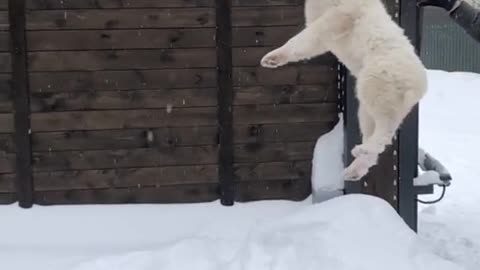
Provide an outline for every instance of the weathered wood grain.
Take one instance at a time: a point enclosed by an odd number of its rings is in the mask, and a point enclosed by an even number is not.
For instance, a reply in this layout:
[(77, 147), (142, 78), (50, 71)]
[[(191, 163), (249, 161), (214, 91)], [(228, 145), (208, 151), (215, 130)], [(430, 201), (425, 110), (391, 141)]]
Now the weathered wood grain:
[(268, 8), (250, 7), (241, 7), (233, 8), (232, 13), (232, 25), (235, 27), (260, 26), (296, 26), (304, 24), (304, 11), (302, 6), (284, 6), (274, 7), (273, 6)]
[[(7, 8), (2, 8), (6, 11), (0, 11), (0, 31), (8, 31), (9, 29), (9, 18)], [(5, 5), (7, 5), (6, 3)]]
[(121, 91), (84, 92), (42, 93), (33, 93), (31, 100), (31, 108), (33, 112), (64, 111), (93, 110), (124, 109), (148, 109), (167, 108), (169, 105), (176, 108), (181, 107), (201, 107), (216, 106), (217, 102), (216, 96), (218, 91), (214, 88), (204, 88), (200, 89), (164, 90), (143, 90)]
[(13, 173), (15, 172), (16, 158), (15, 154), (12, 153), (0, 152), (0, 174), (4, 174)]
[(17, 197), (16, 194), (12, 193), (0, 193), (0, 204), (12, 204), (17, 201)]
[[(214, 88), (200, 88), (200, 89), (154, 90), (105, 91), (97, 92), (96, 91), (68, 92), (55, 93), (49, 92), (37, 92), (32, 94), (30, 103), (32, 112), (95, 110), (124, 109), (153, 109), (164, 108), (171, 106), (176, 108), (181, 107), (201, 107), (216, 106), (217, 102), (217, 90)], [(317, 86), (288, 86), (248, 87), (239, 87), (234, 89), (234, 105), (263, 104), (283, 104), (336, 102), (337, 96), (336, 91), (333, 87)], [(4, 102), (0, 98), (0, 111), (7, 111), (11, 110), (11, 103), (9, 99)]]
[[(40, 72), (30, 73), (29, 77), (31, 92), (61, 92), (114, 90), (151, 89), (211, 87), (216, 87), (216, 73), (215, 69), (165, 69), (163, 70), (137, 70), (115, 71), (77, 72)], [(0, 84), (2, 82), (0, 74)]]
[[(217, 127), (212, 126), (208, 127), (183, 127), (175, 128), (171, 127), (154, 129), (134, 129), (112, 130), (86, 131), (76, 131), (33, 133), (32, 138), (33, 151), (38, 152), (49, 152), (75, 150), (104, 150), (131, 149), (147, 147), (162, 147), (212, 145), (217, 145)], [(336, 122), (325, 122), (301, 123), (259, 125), (234, 125), (234, 144), (246, 144), (253, 148), (265, 143), (278, 142), (289, 142), (314, 141), (323, 134), (331, 130)], [(14, 146), (7, 144), (6, 149), (14, 151)], [(154, 140), (149, 141), (149, 135)]]
[[(29, 51), (52, 51), (75, 50), (105, 50), (128, 49), (155, 49), (178, 48), (192, 48), (215, 47), (215, 29), (211, 28), (203, 28), (201, 29), (146, 29), (124, 30), (83, 30), (49, 31), (32, 31), (27, 33), (27, 42)], [(0, 32), (0, 50), (2, 50), (2, 36)]]
[[(195, 166), (185, 166), (163, 167), (95, 170), (67, 171), (45, 172), (39, 172), (34, 174), (35, 184), (35, 190), (42, 191), (78, 190), (93, 189), (129, 188), (138, 188), (161, 187), (174, 185), (218, 183), (218, 165), (197, 165)], [(306, 161), (298, 162), (280, 162), (249, 164), (235, 164), (234, 169), (235, 179), (240, 182), (251, 181), (268, 181), (304, 179), (309, 177), (312, 162)], [(0, 192), (12, 192), (14, 187), (10, 183), (14, 175), (0, 175)]]
[[(259, 66), (261, 58), (264, 56), (269, 52), (276, 48), (274, 47), (241, 47), (239, 48), (233, 48), (233, 65), (237, 67)], [(326, 54), (328, 55), (317, 57), (315, 60), (316, 63), (330, 66), (333, 66), (338, 61), (330, 54)]]
[(216, 107), (203, 107), (201, 108), (179, 108), (151, 110), (125, 110), (103, 111), (65, 112), (33, 113), (31, 117), (32, 121), (32, 131), (58, 131), (81, 130), (115, 129), (128, 128), (148, 128), (163, 127), (208, 126), (216, 125)]
[(29, 53), (29, 71), (74, 71), (119, 70), (146, 69), (179, 68), (207, 68), (216, 66), (216, 54), (214, 48), (205, 48), (201, 49), (167, 49), (145, 50), (125, 50), (103, 51), (76, 51), (46, 52), (33, 52)]
[(216, 126), (206, 127), (183, 127), (177, 128), (169, 127), (154, 129), (132, 129), (110, 130), (86, 131), (71, 131), (59, 132), (37, 133), (32, 133), (33, 150), (37, 152), (75, 150), (104, 150), (131, 149), (149, 147), (169, 147), (184, 146), (207, 145), (217, 145), (217, 130)]
[[(162, 1), (154, 0), (104, 0), (88, 1), (68, 0), (70, 1), (62, 0), (27, 0), (27, 9), (97, 9), (120, 8), (151, 8), (174, 7), (215, 7), (215, 0), (160, 0)], [(299, 5), (303, 4), (303, 0), (232, 0), (232, 6), (278, 6)], [(0, 10), (7, 9), (7, 3), (0, 3)]]
[(262, 86), (240, 87), (236, 87), (234, 93), (235, 93), (234, 102), (235, 105), (259, 104), (284, 104), (307, 103), (327, 103), (336, 102), (337, 98), (337, 90), (331, 85), (279, 85), (275, 86)]
[(199, 165), (214, 164), (218, 161), (217, 152), (217, 146), (196, 146), (194, 147), (178, 147), (148, 148), (124, 150), (105, 150), (83, 151), (47, 152), (37, 153), (33, 153), (33, 165), (34, 171), (50, 171), (73, 170), (104, 169), (166, 166), (193, 165)]
[(232, 28), (232, 46), (237, 47), (267, 46), (277, 46), (281, 45), (301, 30), (302, 28), (298, 26), (281, 26), (279, 27), (236, 27)]
[(232, 0), (232, 5), (235, 6), (288, 6), (303, 5), (304, 1), (305, 0)]
[(10, 133), (14, 132), (14, 123), (13, 114), (11, 113), (0, 113), (0, 133)]
[(8, 52), (10, 49), (10, 33), (7, 31), (0, 31), (0, 52)]
[[(12, 54), (3, 52), (1, 53), (0, 54), (0, 73), (4, 73), (11, 72), (12, 70), (12, 62), (11, 55)], [(1, 21), (0, 19), (0, 23), (1, 25)]]
[(141, 0), (97, 0), (93, 1), (89, 0), (27, 0), (27, 8), (30, 9), (99, 9), (120, 8), (124, 9), (141, 8), (152, 8), (175, 7), (214, 7), (214, 0)]
[(260, 182), (256, 181), (235, 183), (235, 200), (241, 202), (264, 200), (287, 199), (297, 201), (301, 201), (307, 198), (311, 193), (311, 188), (310, 179), (297, 179), (293, 180), (268, 181)]
[[(77, 72), (32, 72), (29, 77), (31, 92), (59, 92), (117, 90), (179, 88), (206, 87), (216, 87), (216, 73), (214, 69), (165, 69), (163, 70), (137, 70), (115, 71)], [(329, 85), (326, 87), (336, 87), (336, 68), (324, 65), (302, 65), (298, 66), (289, 66), (279, 69), (273, 70), (257, 67), (233, 68), (233, 81), (235, 86), (256, 86), (263, 85), (267, 86), (278, 85)], [(7, 79), (3, 80), (0, 74), (0, 85), (7, 85)]]
[(291, 162), (271, 162), (263, 163), (241, 164), (235, 164), (234, 169), (235, 181), (240, 182), (263, 181), (288, 180), (305, 179), (310, 177), (311, 169), (311, 161), (295, 161)]
[(10, 153), (15, 152), (14, 134), (0, 134), (0, 153), (6, 152)]
[(16, 175), (14, 174), (0, 174), (0, 194), (4, 195), (4, 193), (14, 193), (15, 191), (15, 184)]
[[(3, 73), (5, 74), (0, 74), (0, 113), (14, 112), (13, 111), (13, 95), (11, 81), (11, 74), (9, 73)], [(0, 133), (2, 132), (1, 130)]]
[(336, 70), (333, 66), (321, 65), (299, 65), (297, 66), (292, 65), (277, 69), (268, 69), (260, 67), (244, 67), (234, 68), (233, 73), (233, 82), (235, 86), (246, 86), (269, 85), (301, 85), (332, 84), (336, 84)]
[(160, 203), (191, 203), (213, 201), (218, 199), (217, 184), (199, 184), (195, 185), (179, 185), (156, 188), (121, 188), (98, 190), (79, 190), (57, 191), (35, 192), (35, 203), (42, 205), (75, 204), (107, 204)]
[(312, 160), (315, 142), (296, 142), (292, 143), (284, 143), (264, 144), (257, 147), (252, 147), (249, 145), (235, 145), (234, 150), (234, 159), (236, 163), (250, 163), (267, 162), (290, 161), (299, 161)]
[(337, 108), (335, 103), (324, 103), (320, 104), (299, 104), (265, 105), (254, 105), (236, 106), (233, 111), (234, 121), (235, 125), (240, 124), (263, 124), (286, 123), (318, 122), (323, 121), (330, 122), (335, 120), (337, 116)]
[(161, 187), (174, 185), (199, 184), (218, 183), (218, 165), (197, 165), (195, 166), (154, 167), (149, 168), (112, 169), (100, 170), (65, 171), (51, 172), (42, 172), (34, 174), (35, 186), (35, 190), (40, 191), (71, 190), (99, 189), (118, 188), (136, 188)]
[(206, 8), (160, 9), (151, 8), (147, 9), (116, 9), (94, 10), (90, 9), (72, 10), (35, 10), (27, 11), (27, 30), (82, 29), (131, 29), (154, 28), (173, 28), (196, 27), (215, 27), (215, 13), (213, 8)]

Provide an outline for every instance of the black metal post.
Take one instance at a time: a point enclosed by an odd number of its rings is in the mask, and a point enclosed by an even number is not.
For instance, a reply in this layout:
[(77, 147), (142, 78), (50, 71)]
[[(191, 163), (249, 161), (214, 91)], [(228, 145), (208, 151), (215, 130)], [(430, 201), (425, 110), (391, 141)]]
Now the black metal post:
[[(398, 158), (399, 180), (399, 193), (398, 197), (399, 207), (399, 213), (405, 221), (413, 230), (417, 231), (417, 194), (414, 187), (413, 180), (417, 175), (418, 146), (419, 126), (419, 108), (417, 104), (403, 122), (398, 134), (399, 148)], [(404, 29), (406, 34), (419, 52), (420, 40), (420, 33), (419, 29), (420, 15), (416, 0), (402, 0), (400, 11), (400, 24)]]
[(230, 206), (234, 204), (233, 145), (233, 105), (233, 92), (232, 69), (232, 50), (231, 45), (232, 41), (231, 24), (231, 0), (216, 0), (216, 29), (217, 58), (218, 110), (217, 116), (218, 120), (219, 150), (219, 170), (220, 194), (221, 204)]
[(25, 10), (25, 0), (9, 0), (9, 18), (11, 38), (12, 70), (12, 87), (14, 95), (15, 123), (16, 164), (16, 188), (19, 205), (23, 208), (30, 208), (33, 204), (33, 192), (32, 163), (30, 133), (30, 115), (29, 90), (27, 68), (27, 51), (25, 32), (26, 25)]

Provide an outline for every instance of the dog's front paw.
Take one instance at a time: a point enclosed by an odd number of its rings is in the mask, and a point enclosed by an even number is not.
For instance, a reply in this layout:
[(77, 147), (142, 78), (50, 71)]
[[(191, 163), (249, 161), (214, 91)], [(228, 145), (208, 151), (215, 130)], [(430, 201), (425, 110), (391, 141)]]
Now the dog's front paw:
[(276, 68), (287, 64), (288, 62), (288, 54), (278, 49), (269, 53), (262, 58), (261, 63), (262, 66), (268, 68)]
[(363, 166), (357, 166), (359, 165), (353, 163), (343, 171), (343, 177), (345, 181), (359, 181), (364, 176), (368, 173), (368, 168), (367, 168)]

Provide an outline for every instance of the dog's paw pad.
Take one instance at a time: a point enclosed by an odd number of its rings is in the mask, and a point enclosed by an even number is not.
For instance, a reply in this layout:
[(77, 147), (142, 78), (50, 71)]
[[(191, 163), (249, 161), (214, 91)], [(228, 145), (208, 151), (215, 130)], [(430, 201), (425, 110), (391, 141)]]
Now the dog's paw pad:
[(261, 64), (263, 67), (270, 68), (276, 68), (284, 65), (287, 64), (288, 60), (285, 54), (282, 53), (277, 51), (272, 51), (274, 52), (271, 52), (262, 58), (264, 59), (261, 60)]

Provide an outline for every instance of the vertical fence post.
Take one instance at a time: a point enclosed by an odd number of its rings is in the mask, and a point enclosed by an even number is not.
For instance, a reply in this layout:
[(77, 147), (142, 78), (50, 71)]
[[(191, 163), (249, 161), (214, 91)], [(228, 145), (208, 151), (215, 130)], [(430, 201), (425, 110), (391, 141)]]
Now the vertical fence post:
[[(413, 180), (417, 175), (418, 146), (418, 140), (419, 132), (418, 128), (419, 122), (419, 108), (417, 104), (405, 119), (399, 131), (399, 174), (399, 213), (405, 221), (413, 230), (417, 230), (417, 196), (414, 189)], [(419, 14), (419, 10), (417, 6), (417, 1), (409, 0), (401, 0), (400, 23), (419, 54), (420, 38), (419, 23), (420, 19)]]
[(232, 50), (231, 46), (232, 42), (231, 5), (231, 0), (216, 0), (216, 36), (217, 58), (217, 91), (218, 109), (217, 113), (218, 125), (219, 147), (219, 170), (220, 192), (220, 197), (222, 205), (233, 205), (234, 201), (233, 146), (233, 92), (232, 69)]
[(11, 38), (12, 72), (12, 87), (14, 95), (15, 134), (16, 156), (16, 191), (20, 207), (25, 208), (30, 208), (33, 204), (32, 160), (30, 134), (30, 115), (29, 90), (27, 68), (26, 30), (25, 5), (25, 0), (9, 0), (9, 18)]

